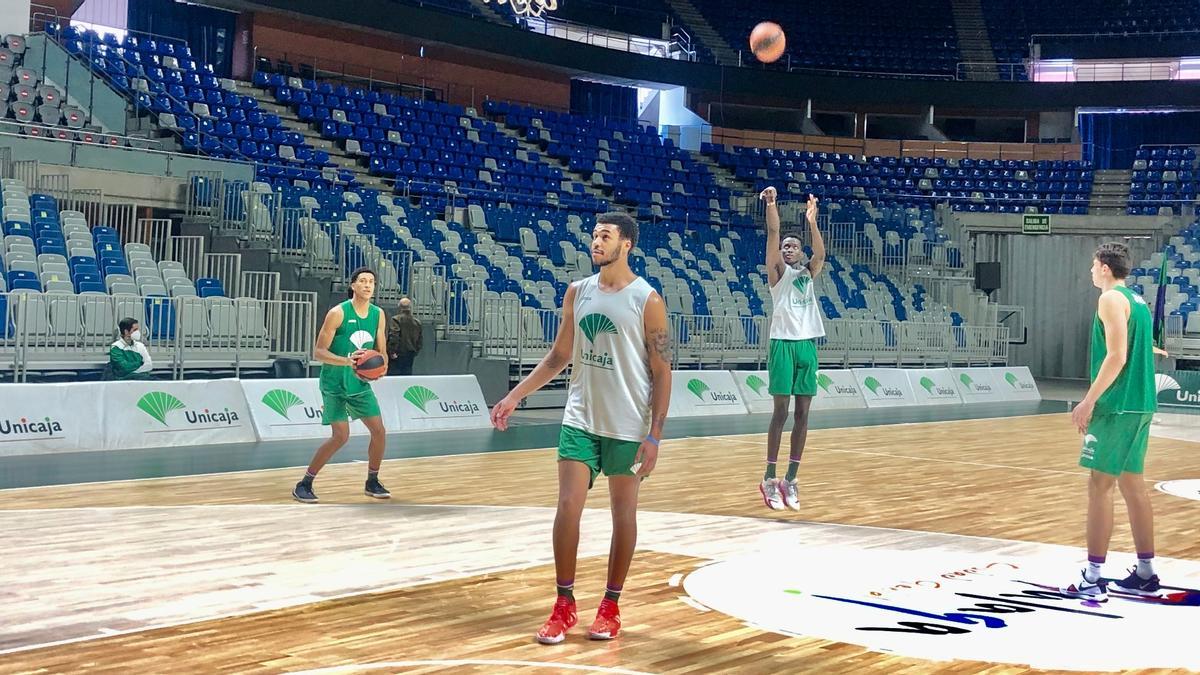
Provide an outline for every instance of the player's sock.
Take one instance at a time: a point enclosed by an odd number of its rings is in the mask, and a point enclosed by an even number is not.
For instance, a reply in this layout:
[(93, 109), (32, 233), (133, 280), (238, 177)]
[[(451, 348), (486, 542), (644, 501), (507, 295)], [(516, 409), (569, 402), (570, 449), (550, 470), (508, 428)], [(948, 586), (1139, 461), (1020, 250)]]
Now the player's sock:
[(796, 477), (800, 463), (800, 459), (796, 458), (790, 458), (786, 475), (786, 480), (789, 482), (794, 481)]
[(1136, 555), (1138, 556), (1136, 574), (1142, 579), (1149, 579), (1156, 575), (1153, 568), (1153, 561), (1154, 553), (1150, 552), (1144, 553), (1140, 552)]
[(1088, 565), (1084, 572), (1084, 577), (1086, 581), (1093, 583), (1097, 582), (1101, 577), (1101, 572), (1102, 566), (1105, 561), (1105, 556), (1096, 556), (1088, 555)]
[(379, 470), (378, 469), (374, 470), (368, 470), (368, 474), (367, 478), (368, 482), (378, 482), (378, 478)]
[(313, 481), (316, 477), (316, 473), (310, 470), (306, 470), (305, 475), (301, 482), (303, 484), (307, 487), (311, 488)]
[(613, 602), (618, 602), (621, 593), (622, 587), (617, 586), (607, 585), (604, 598)]
[(768, 461), (767, 463), (766, 470), (764, 476), (764, 480), (770, 480), (776, 477), (776, 461)]
[(556, 587), (557, 595), (568, 598), (572, 602), (576, 601), (573, 594), (573, 578), (572, 580), (562, 581), (563, 580), (556, 581)]

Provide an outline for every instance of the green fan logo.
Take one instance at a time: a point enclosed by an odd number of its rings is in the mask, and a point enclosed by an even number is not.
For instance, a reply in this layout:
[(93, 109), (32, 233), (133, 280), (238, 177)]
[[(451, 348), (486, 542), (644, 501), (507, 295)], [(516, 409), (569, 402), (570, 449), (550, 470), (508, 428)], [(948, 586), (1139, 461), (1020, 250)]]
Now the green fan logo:
[(927, 391), (931, 396), (933, 393), (933, 389), (935, 385), (934, 381), (927, 377), (922, 377), (919, 382), (921, 387)]
[(137, 407), (161, 424), (167, 426), (166, 418), (170, 412), (183, 409), (187, 407), (179, 399), (165, 392), (157, 391), (145, 395), (137, 402)]
[(966, 373), (960, 375), (960, 381), (971, 393), (985, 393), (993, 391), (991, 385), (976, 383), (970, 375)]
[(756, 375), (749, 375), (745, 381), (747, 386), (751, 389), (758, 395), (762, 396), (762, 390), (767, 384), (764, 380)]
[[(469, 400), (462, 401), (456, 400), (446, 400), (429, 388), (421, 385), (414, 385), (406, 389), (402, 397), (428, 417), (462, 417), (474, 415), (480, 412), (481, 408), (478, 402)], [(436, 406), (430, 405), (436, 402)]]
[(817, 383), (819, 387), (827, 393), (829, 393), (829, 388), (833, 381), (827, 374), (819, 373), (817, 379)]
[(618, 331), (611, 319), (603, 314), (597, 313), (593, 313), (582, 318), (579, 323), (579, 327), (583, 332), (589, 342), (595, 342), (598, 335), (605, 334), (617, 335)]
[(424, 386), (417, 385), (408, 388), (402, 396), (408, 401), (423, 412), (427, 414), (427, 405), (431, 402), (439, 399), (435, 392)]
[(793, 285), (801, 294), (806, 294), (812, 278), (805, 276), (800, 276), (793, 280)]
[(293, 392), (283, 389), (275, 389), (266, 393), (261, 400), (262, 403), (285, 419), (290, 419), (289, 412), (293, 407), (304, 404), (303, 400)]
[(874, 394), (878, 395), (878, 391), (882, 384), (874, 377), (869, 376), (863, 382), (864, 386), (868, 389)]
[(960, 380), (966, 387), (971, 387), (973, 383), (973, 380), (968, 374), (964, 373), (960, 376)]
[(200, 409), (191, 409), (175, 396), (163, 391), (154, 391), (146, 394), (139, 399), (135, 406), (165, 427), (172, 426), (168, 422), (171, 412), (183, 410), (185, 423), (190, 426), (209, 428), (221, 426), (240, 426), (240, 417), (237, 412), (226, 407), (220, 410)]
[(592, 313), (582, 318), (579, 322), (579, 328), (583, 333), (591, 347), (580, 344), (579, 357), (582, 364), (606, 370), (614, 370), (614, 364), (611, 354), (607, 351), (600, 351), (595, 348), (595, 342), (603, 334), (618, 335), (618, 329), (610, 318), (601, 313)]
[(701, 380), (697, 379), (691, 379), (686, 385), (688, 390), (699, 399), (703, 401), (703, 395), (711, 388)]

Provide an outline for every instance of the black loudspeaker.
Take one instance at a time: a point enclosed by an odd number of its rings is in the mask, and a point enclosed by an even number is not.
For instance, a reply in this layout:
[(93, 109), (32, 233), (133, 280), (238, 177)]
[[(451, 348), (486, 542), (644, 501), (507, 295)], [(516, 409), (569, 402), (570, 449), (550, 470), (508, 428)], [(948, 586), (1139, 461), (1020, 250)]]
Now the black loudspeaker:
[(999, 262), (979, 262), (975, 264), (975, 288), (989, 294), (1001, 287), (1001, 270)]

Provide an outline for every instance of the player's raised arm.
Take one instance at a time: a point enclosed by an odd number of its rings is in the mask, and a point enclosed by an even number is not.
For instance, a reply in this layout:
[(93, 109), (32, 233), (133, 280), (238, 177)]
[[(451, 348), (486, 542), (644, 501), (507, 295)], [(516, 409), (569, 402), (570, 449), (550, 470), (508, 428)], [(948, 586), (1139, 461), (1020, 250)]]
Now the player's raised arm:
[(765, 261), (768, 273), (768, 282), (771, 287), (775, 286), (783, 274), (784, 265), (780, 251), (780, 218), (777, 205), (777, 190), (773, 187), (768, 187), (762, 191), (759, 196), (765, 203), (766, 235), (766, 252)]
[(812, 245), (812, 255), (808, 264), (809, 271), (812, 277), (816, 278), (824, 266), (826, 258), (826, 250), (824, 241), (818, 227), (818, 198), (814, 195), (810, 194), (807, 202), (806, 219), (809, 228)]

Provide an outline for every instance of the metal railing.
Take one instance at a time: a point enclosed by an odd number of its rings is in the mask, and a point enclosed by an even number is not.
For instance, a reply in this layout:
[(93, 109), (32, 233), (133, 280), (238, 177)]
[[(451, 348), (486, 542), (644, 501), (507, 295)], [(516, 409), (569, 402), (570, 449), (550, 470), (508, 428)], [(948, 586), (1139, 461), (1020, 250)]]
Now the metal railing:
[(26, 382), (30, 372), (60, 370), (83, 371), (103, 369), (108, 361), (108, 350), (116, 338), (116, 324), (124, 316), (137, 319), (157, 372), (168, 371), (173, 379), (182, 379), (187, 369), (231, 370), (235, 376), (247, 367), (264, 368), (278, 358), (310, 359), (315, 336), (316, 294), (292, 292), (275, 300), (236, 298), (160, 297), (52, 294), (20, 292), (0, 294), (0, 368), (8, 370), (4, 378), (17, 382)]
[[(820, 362), (825, 365), (856, 366), (874, 365), (917, 366), (1004, 365), (1008, 358), (1008, 328), (1004, 326), (956, 326), (942, 322), (835, 319), (825, 321), (826, 336), (818, 340)], [(769, 318), (761, 316), (719, 316), (671, 314), (669, 320), (674, 348), (672, 365), (676, 368), (720, 368), (736, 365), (765, 366), (769, 341)], [(522, 307), (513, 299), (488, 300), (473, 317), (448, 334), (478, 340), (483, 356), (511, 359), (519, 368), (526, 368), (540, 361), (555, 339), (561, 320), (561, 310), (547, 310)]]

